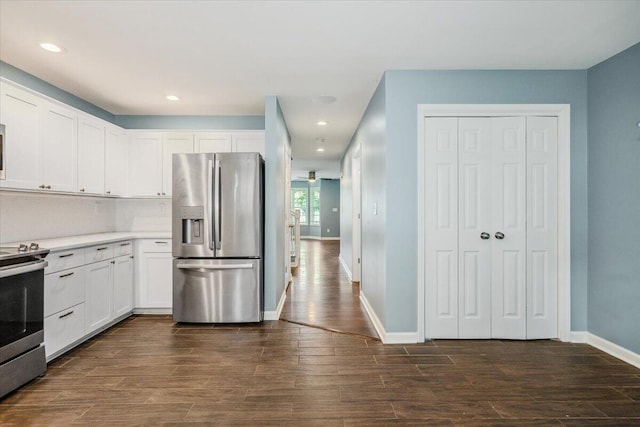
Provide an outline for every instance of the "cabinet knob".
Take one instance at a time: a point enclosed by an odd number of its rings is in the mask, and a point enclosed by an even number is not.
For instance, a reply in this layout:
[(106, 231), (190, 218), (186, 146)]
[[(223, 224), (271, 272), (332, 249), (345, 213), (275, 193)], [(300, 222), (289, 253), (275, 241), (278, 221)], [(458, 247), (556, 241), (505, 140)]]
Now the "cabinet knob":
[(83, 192), (85, 192), (85, 190), (86, 189), (82, 188), (78, 191)]
[(115, 261), (110, 261), (111, 264), (115, 264)]
[(501, 232), (496, 232), (495, 237), (495, 238), (500, 240), (504, 239), (505, 235)]
[(162, 195), (165, 196), (166, 195), (163, 191)]
[(46, 185), (45, 188), (47, 189), (51, 189), (51, 186), (50, 185)]
[(106, 191), (106, 194), (111, 194), (111, 191)]
[(39, 186), (39, 188), (44, 189), (45, 187), (45, 185), (43, 184)]
[(480, 238), (484, 240), (486, 240), (490, 238), (490, 234), (486, 232), (482, 232), (480, 235)]
[(157, 192), (157, 195), (159, 196), (162, 194), (159, 192)]
[(132, 255), (129, 257), (132, 259), (134, 259), (134, 256)]

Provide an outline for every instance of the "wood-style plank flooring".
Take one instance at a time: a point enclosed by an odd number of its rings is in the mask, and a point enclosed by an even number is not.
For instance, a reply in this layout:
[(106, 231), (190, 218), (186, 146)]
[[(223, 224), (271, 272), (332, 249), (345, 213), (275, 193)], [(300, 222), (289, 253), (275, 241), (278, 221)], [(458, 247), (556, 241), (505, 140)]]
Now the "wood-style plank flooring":
[(286, 320), (306, 325), (321, 327), (325, 329), (379, 338), (359, 299), (359, 284), (351, 282), (339, 263), (339, 241), (300, 240), (300, 260), (299, 267), (293, 271), (293, 280), (287, 292), (287, 297), (280, 318)]
[(413, 425), (434, 426), (509, 426), (532, 425), (601, 426), (640, 426), (640, 371), (585, 344), (570, 344), (551, 341), (435, 341), (417, 345), (383, 345), (380, 341), (361, 336), (341, 334), (282, 321), (269, 321), (259, 325), (199, 326), (174, 324), (169, 316), (134, 316), (50, 364), (47, 374), (0, 401), (0, 425), (185, 425), (190, 424), (236, 426), (390, 426)]

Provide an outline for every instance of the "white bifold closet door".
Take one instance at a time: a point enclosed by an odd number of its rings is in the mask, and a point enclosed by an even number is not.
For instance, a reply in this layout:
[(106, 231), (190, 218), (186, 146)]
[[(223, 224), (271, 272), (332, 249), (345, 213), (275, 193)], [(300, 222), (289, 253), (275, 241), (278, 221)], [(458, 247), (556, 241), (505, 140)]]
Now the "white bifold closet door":
[(557, 337), (557, 218), (557, 119), (553, 117), (502, 117), (486, 118), (466, 117), (462, 118), (425, 118), (426, 188), (425, 249), (426, 305), (426, 336), (430, 338), (499, 338), (522, 339)]

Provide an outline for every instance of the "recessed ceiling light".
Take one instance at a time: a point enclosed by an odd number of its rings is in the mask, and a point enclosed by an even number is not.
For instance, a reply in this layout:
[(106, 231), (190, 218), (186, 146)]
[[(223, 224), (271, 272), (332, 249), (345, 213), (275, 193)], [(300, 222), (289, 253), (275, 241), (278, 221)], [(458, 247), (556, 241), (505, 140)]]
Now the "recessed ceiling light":
[(177, 101), (181, 99), (178, 96), (174, 95), (168, 95), (167, 94), (166, 99), (172, 101)]
[(328, 104), (335, 103), (336, 101), (336, 97), (332, 96), (318, 96), (313, 98), (312, 97), (312, 102), (316, 104)]
[(317, 150), (315, 151), (320, 152), (324, 152), (325, 151), (324, 148), (317, 148)]
[(328, 124), (328, 122), (321, 120), (322, 121), (318, 121), (317, 124), (319, 126), (324, 126)]
[(62, 52), (63, 49), (60, 47), (52, 43), (44, 42), (42, 43), (40, 43), (40, 47), (47, 51), (55, 53), (59, 53)]

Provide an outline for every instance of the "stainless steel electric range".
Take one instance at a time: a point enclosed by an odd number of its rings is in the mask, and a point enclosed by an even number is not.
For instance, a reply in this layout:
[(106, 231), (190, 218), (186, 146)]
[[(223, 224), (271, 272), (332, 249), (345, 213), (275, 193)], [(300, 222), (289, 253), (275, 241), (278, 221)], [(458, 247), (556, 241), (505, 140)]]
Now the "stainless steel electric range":
[(47, 263), (44, 259), (50, 250), (40, 248), (36, 242), (29, 245), (23, 244), (16, 247), (0, 247), (0, 379), (0, 398), (47, 371), (44, 346), (44, 269)]

